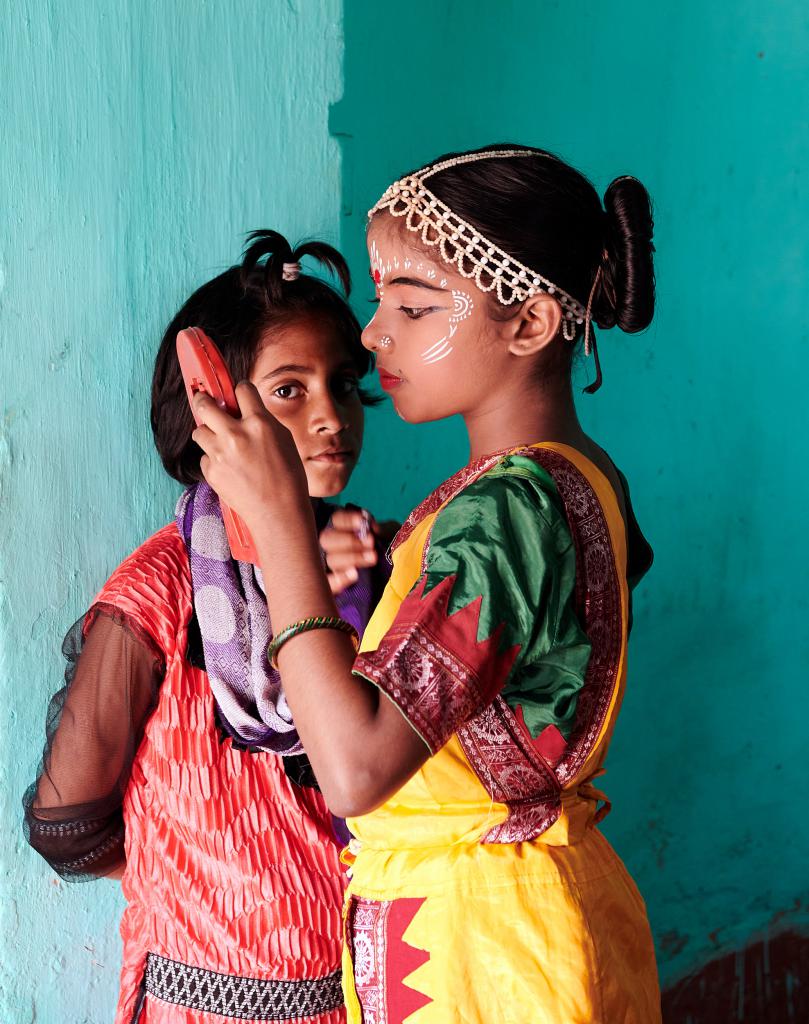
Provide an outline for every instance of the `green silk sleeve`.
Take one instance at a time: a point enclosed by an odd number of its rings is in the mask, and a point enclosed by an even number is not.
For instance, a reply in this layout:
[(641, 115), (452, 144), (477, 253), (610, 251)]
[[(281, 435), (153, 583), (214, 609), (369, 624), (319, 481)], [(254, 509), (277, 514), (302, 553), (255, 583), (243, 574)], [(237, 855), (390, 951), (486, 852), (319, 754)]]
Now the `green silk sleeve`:
[(465, 489), (439, 513), (432, 531), (426, 563), (425, 596), (445, 580), (452, 578), (447, 611), (449, 616), (480, 601), (475, 641), (480, 642), (497, 634), (500, 649), (518, 649), (507, 674), (500, 682), (500, 693), (525, 723), (534, 739), (549, 725), (555, 725), (567, 740), (575, 719), (577, 698), (583, 684), (591, 649), (574, 610), (576, 568), (573, 542), (553, 479), (532, 459), (512, 455)]
[(459, 729), (484, 711), (500, 695), (536, 739), (547, 727), (564, 744), (574, 723), (578, 696), (583, 684), (591, 648), (574, 612), (576, 574), (575, 551), (559, 497), (551, 476), (532, 459), (512, 455), (465, 488), (438, 513), (429, 538), (422, 575), (401, 604), (391, 626), (376, 649), (358, 655), (353, 671), (377, 685), (399, 708), (433, 754)]

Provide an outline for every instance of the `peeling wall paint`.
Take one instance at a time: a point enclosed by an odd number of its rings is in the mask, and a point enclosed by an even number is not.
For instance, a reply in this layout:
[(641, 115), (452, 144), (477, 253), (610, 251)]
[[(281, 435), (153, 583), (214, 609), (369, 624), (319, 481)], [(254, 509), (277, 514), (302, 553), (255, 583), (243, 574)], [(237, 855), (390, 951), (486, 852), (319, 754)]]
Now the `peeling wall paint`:
[[(405, 18), (398, 7), (345, 5), (345, 92), (329, 123), (343, 146), (343, 243), (358, 281), (365, 281), (364, 214), (393, 179), (444, 152), (498, 142), (523, 142), (556, 151), (592, 176), (602, 194), (612, 177), (633, 172), (649, 187), (655, 202), (659, 301), (656, 322), (645, 335), (598, 334), (606, 385), (578, 403), (586, 424), (628, 474), (638, 515), (656, 550), (656, 565), (638, 593), (627, 696), (612, 745), (604, 787), (614, 803), (604, 830), (630, 868), (648, 904), (664, 984), (773, 927), (809, 926), (809, 825), (799, 806), (804, 783), (809, 642), (806, 589), (807, 432), (804, 369), (808, 349), (805, 312), (809, 211), (807, 131), (809, 22), (803, 2), (657, 5), (637, 0), (539, 4), (412, 0)], [(384, 514), (402, 515), (466, 459), (465, 437), (458, 422), (414, 427), (401, 423), (389, 409), (376, 411), (366, 435), (366, 459), (353, 482), (354, 500), (374, 501)], [(379, 478), (375, 468), (396, 458), (398, 473)], [(576, 375), (582, 385), (593, 368), (583, 366)]]
[(32, 778), (42, 748), (47, 700), (60, 684), (60, 638), (119, 561), (172, 514), (177, 488), (165, 476), (152, 449), (148, 418), (151, 363), (164, 326), (188, 292), (237, 259), (246, 230), (262, 227), (338, 241), (340, 153), (327, 131), (328, 104), (341, 95), (341, 2), (149, 0), (20, 1), (5, 8), (0, 39), (1, 177), (4, 215), (0, 246), (0, 491), (3, 530), (0, 539), (0, 815), (0, 1023), (5, 1024), (100, 1024), (112, 1020), (119, 967), (117, 924), (121, 906), (118, 883), (62, 884), (27, 846), (20, 830), (20, 796)]
[(809, 1019), (809, 935), (785, 929), (752, 941), (744, 948), (718, 956), (671, 987), (663, 995), (663, 1015), (665, 1024), (801, 1024)]

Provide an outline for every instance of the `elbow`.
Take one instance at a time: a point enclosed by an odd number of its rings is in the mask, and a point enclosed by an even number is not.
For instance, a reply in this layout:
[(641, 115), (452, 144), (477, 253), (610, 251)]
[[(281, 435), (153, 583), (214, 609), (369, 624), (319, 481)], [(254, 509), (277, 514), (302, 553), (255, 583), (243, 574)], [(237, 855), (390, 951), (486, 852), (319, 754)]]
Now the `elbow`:
[(378, 769), (374, 771), (367, 768), (358, 768), (341, 778), (333, 778), (321, 784), (322, 792), (330, 811), (336, 816), (342, 818), (353, 818), (360, 817), (373, 811), (383, 804), (397, 787), (388, 780), (381, 778)]

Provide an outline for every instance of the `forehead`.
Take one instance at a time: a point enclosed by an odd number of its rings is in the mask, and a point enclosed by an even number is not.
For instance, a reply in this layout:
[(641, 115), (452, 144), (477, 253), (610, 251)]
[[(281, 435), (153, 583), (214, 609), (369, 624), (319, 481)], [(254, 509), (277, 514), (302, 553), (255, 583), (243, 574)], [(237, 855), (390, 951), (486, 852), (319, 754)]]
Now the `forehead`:
[(306, 318), (293, 321), (287, 325), (271, 329), (264, 334), (256, 360), (256, 368), (260, 365), (264, 372), (269, 372), (273, 364), (304, 363), (314, 369), (330, 369), (338, 365), (354, 361), (354, 356), (347, 340), (328, 319), (318, 320)]
[(379, 215), (374, 218), (369, 226), (366, 239), (369, 253), (372, 257), (377, 253), (388, 260), (393, 257), (404, 258), (436, 266), (442, 265), (443, 261), (437, 253), (417, 244), (416, 236), (407, 230), (403, 224), (386, 215)]

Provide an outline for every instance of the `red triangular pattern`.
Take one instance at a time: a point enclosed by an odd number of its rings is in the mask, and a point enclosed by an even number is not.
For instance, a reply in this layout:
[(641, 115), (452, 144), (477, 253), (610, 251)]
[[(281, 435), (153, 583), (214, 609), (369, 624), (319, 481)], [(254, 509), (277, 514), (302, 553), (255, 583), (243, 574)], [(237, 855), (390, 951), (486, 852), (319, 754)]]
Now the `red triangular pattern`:
[(561, 760), (567, 749), (567, 743), (561, 731), (555, 725), (550, 724), (543, 729), (537, 738), (533, 739), (524, 719), (524, 713), (522, 705), (517, 705), (514, 711), (515, 716), (535, 749), (551, 767), (555, 767)]
[(405, 942), (403, 936), (425, 899), (421, 898), (403, 898), (392, 901), (388, 918), (387, 977), (387, 994), (388, 1012), (392, 1021), (403, 1022), (407, 1017), (432, 1001), (431, 997), (425, 995), (406, 984), (405, 979), (430, 958), (429, 952), (414, 947)]
[(419, 624), (440, 640), (441, 645), (450, 651), (470, 670), (478, 675), (486, 690), (493, 688), (492, 696), (501, 689), (520, 650), (520, 644), (499, 651), (500, 643), (505, 624), (501, 622), (487, 639), (477, 640), (483, 596), (479, 596), (465, 606), (450, 614), (448, 610), (449, 601), (456, 578), (454, 574), (445, 578), (425, 595), (426, 576), (410, 596), (419, 599), (417, 612)]

